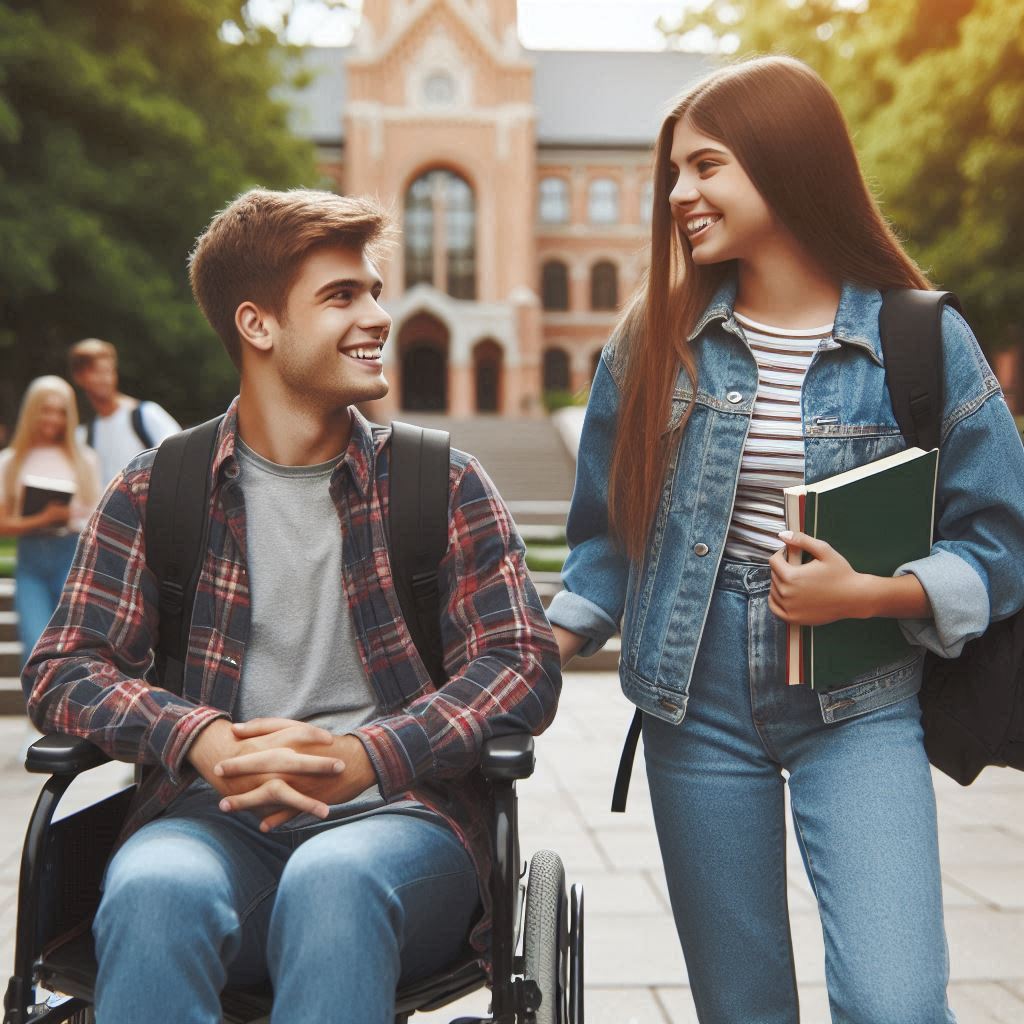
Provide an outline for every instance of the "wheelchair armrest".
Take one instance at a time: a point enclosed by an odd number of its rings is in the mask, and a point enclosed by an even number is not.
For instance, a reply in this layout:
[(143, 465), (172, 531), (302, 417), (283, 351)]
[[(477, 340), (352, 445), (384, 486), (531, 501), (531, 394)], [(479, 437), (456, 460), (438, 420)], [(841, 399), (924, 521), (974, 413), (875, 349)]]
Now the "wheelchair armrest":
[(26, 755), (25, 766), (29, 772), (53, 775), (75, 775), (108, 762), (111, 758), (90, 741), (85, 739), (62, 734), (51, 734), (43, 737), (31, 745)]
[(532, 775), (535, 766), (534, 739), (532, 735), (525, 733), (496, 737), (486, 740), (483, 746), (480, 766), (481, 776), (490, 781), (511, 781), (528, 778)]

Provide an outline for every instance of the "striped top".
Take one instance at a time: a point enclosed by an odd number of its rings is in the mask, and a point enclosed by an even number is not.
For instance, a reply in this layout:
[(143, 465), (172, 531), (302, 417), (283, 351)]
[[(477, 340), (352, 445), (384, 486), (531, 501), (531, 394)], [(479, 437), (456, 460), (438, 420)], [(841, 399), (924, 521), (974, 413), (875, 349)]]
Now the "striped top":
[(801, 406), (801, 390), (806, 369), (822, 341), (830, 337), (833, 325), (798, 330), (778, 328), (758, 323), (737, 313), (735, 318), (742, 328), (758, 365), (759, 381), (750, 427), (743, 452), (735, 501), (724, 555), (732, 560), (765, 562), (782, 544), (777, 535), (785, 526), (783, 488), (804, 483), (804, 449)]

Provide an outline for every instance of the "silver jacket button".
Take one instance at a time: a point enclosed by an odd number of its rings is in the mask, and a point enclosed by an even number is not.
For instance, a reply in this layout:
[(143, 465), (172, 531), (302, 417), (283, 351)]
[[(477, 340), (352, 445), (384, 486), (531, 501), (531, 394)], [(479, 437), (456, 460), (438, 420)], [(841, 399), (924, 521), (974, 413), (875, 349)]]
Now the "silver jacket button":
[(706, 544), (702, 543), (697, 543), (693, 549), (695, 554), (702, 557), (709, 553), (709, 548)]
[(738, 404), (743, 401), (743, 395), (737, 391), (731, 391), (726, 394), (727, 401), (733, 404)]

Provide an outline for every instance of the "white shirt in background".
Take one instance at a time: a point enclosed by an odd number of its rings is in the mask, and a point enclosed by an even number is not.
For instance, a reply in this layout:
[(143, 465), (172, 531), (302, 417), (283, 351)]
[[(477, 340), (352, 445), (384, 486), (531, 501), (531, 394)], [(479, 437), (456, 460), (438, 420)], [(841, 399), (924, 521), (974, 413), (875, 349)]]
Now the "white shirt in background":
[[(99, 458), (102, 486), (106, 487), (114, 477), (137, 455), (146, 448), (136, 434), (132, 424), (133, 403), (127, 401), (122, 403), (116, 411), (107, 416), (97, 416), (94, 423), (92, 446)], [(182, 430), (180, 426), (159, 404), (144, 400), (141, 404), (143, 423), (155, 447), (167, 437)], [(82, 424), (76, 435), (82, 444), (87, 444), (87, 427)]]

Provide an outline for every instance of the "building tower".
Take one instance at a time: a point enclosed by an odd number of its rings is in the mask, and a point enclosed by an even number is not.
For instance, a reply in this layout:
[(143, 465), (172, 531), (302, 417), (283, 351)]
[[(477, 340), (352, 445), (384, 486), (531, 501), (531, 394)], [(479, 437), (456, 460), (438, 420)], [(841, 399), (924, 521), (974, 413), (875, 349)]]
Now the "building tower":
[(487, 412), (530, 416), (541, 412), (541, 320), (535, 282), (536, 130), (532, 65), (521, 47), (516, 30), (516, 0), (372, 0), (366, 4), (355, 44), (346, 54), (347, 100), (344, 111), (344, 157), (340, 185), (347, 194), (374, 194), (392, 205), (403, 229), (401, 244), (384, 270), (386, 303), (395, 320), (385, 357), (391, 394), (369, 411), (377, 418), (388, 418), (401, 410), (447, 412), (455, 417)]

